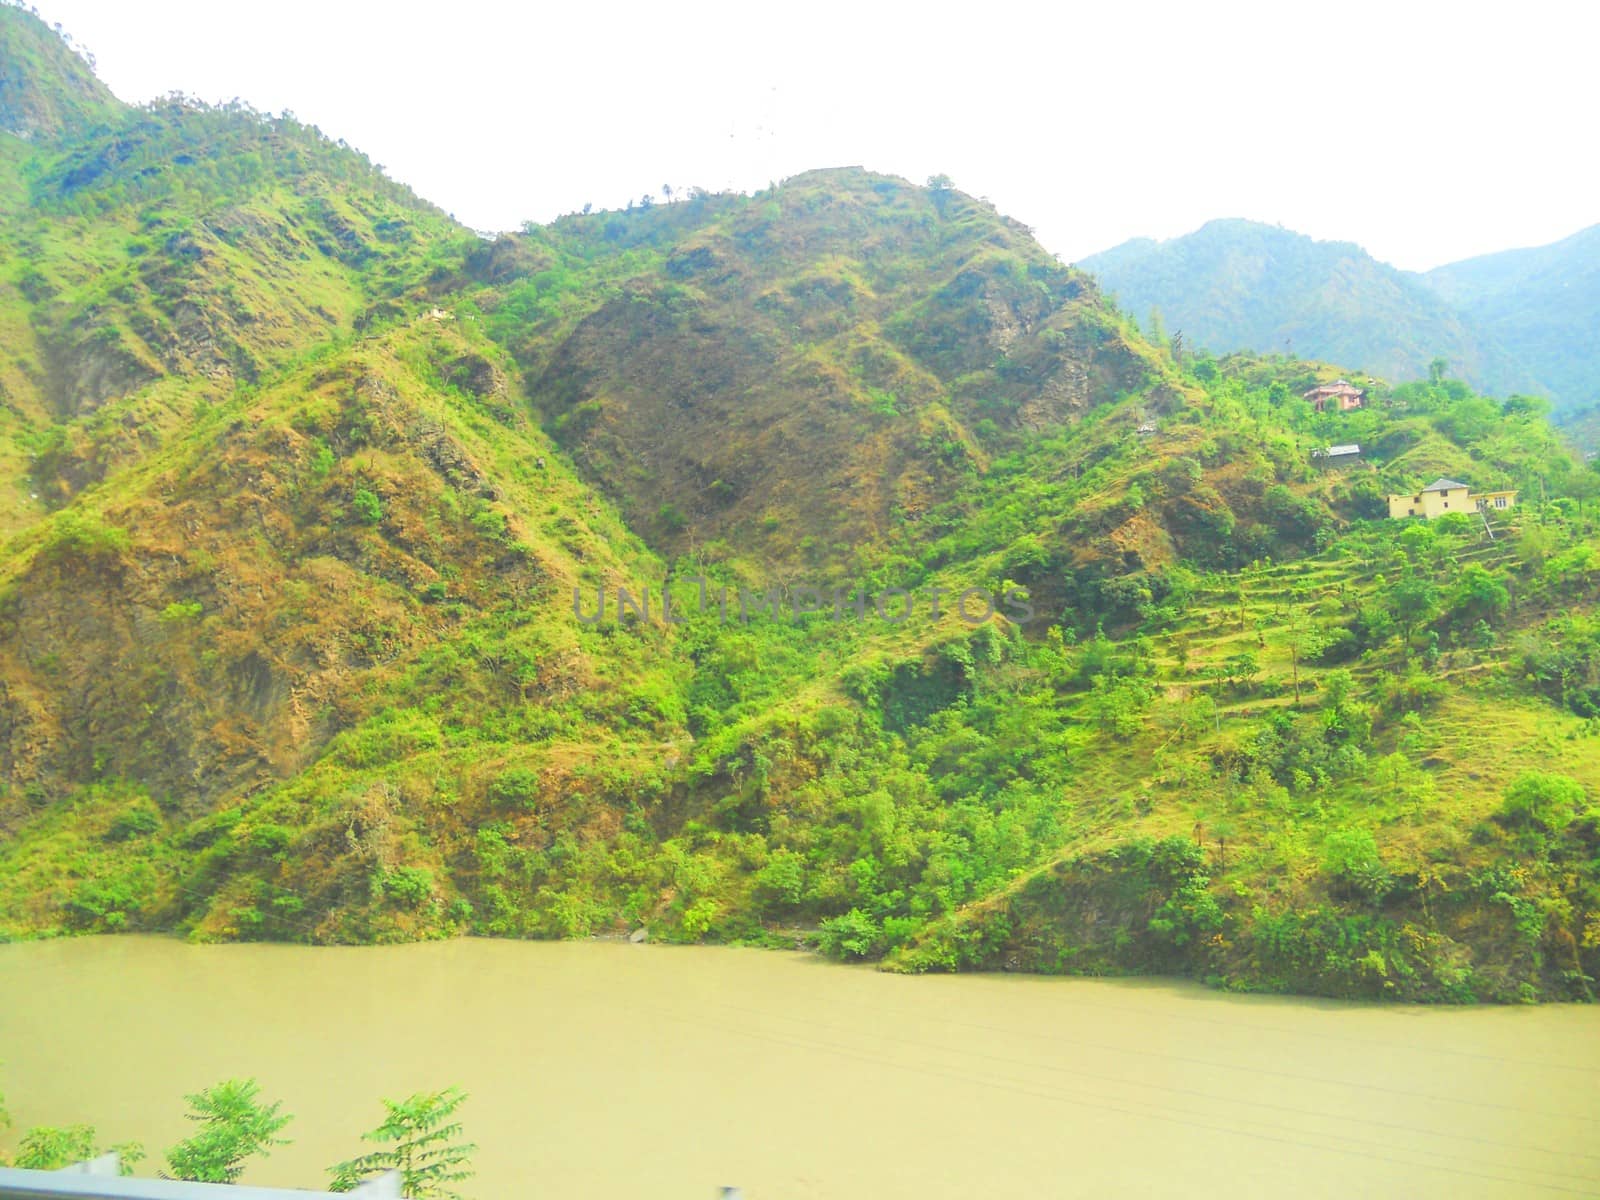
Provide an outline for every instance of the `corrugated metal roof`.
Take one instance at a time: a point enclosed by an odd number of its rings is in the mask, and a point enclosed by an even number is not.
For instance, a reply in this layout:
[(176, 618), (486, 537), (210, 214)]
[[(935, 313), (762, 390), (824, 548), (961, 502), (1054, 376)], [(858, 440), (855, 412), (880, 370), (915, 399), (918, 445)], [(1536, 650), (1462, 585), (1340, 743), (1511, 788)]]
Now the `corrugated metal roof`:
[(1360, 448), (1359, 444), (1344, 444), (1329, 447), (1327, 452), (1329, 456), (1356, 455), (1360, 454)]
[(1466, 489), (1469, 485), (1442, 477), (1421, 490), (1425, 492), (1429, 492), (1462, 489)]

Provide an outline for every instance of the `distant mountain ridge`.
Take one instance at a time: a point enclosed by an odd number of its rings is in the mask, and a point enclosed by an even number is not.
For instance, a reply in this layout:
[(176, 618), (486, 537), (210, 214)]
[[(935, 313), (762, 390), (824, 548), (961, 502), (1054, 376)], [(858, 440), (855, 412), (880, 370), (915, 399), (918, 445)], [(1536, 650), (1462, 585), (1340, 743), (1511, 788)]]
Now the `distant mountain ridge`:
[(1129, 311), (1142, 317), (1158, 311), (1168, 329), (1182, 332), (1189, 342), (1217, 352), (1246, 349), (1352, 364), (1395, 380), (1424, 377), (1434, 358), (1446, 358), (1452, 371), (1490, 393), (1533, 392), (1547, 395), (1561, 408), (1582, 407), (1600, 397), (1600, 354), (1582, 334), (1600, 317), (1600, 232), (1590, 230), (1549, 247), (1491, 255), (1416, 275), (1382, 263), (1351, 242), (1322, 242), (1289, 230), (1243, 219), (1222, 219), (1184, 236), (1167, 240), (1135, 239), (1081, 261)]
[(1433, 269), (1421, 278), (1520, 361), (1528, 365), (1563, 406), (1586, 407), (1600, 402), (1600, 352), (1594, 335), (1600, 322), (1600, 225), (1595, 225), (1550, 245), (1485, 255)]

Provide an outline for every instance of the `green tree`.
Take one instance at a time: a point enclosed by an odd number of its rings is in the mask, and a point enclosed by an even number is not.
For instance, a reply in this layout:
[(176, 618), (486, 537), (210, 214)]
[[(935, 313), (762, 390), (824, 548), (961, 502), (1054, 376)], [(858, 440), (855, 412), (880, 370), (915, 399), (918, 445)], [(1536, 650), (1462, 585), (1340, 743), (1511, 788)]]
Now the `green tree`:
[(451, 1186), (473, 1176), (469, 1161), (477, 1146), (459, 1141), (463, 1126), (450, 1118), (467, 1096), (456, 1087), (441, 1091), (416, 1093), (401, 1102), (383, 1100), (388, 1115), (382, 1124), (362, 1136), (364, 1140), (391, 1145), (332, 1167), (330, 1189), (337, 1192), (350, 1191), (367, 1178), (393, 1169), (401, 1172), (403, 1195), (418, 1200), (460, 1200)]
[(1461, 571), (1451, 595), (1450, 610), (1464, 623), (1475, 621), (1493, 622), (1504, 615), (1509, 603), (1509, 594), (1503, 582), (1480, 563), (1468, 563)]
[(108, 1151), (118, 1154), (118, 1172), (124, 1176), (132, 1174), (133, 1166), (145, 1157), (143, 1147), (137, 1142), (122, 1143), (106, 1148), (96, 1148), (96, 1130), (91, 1126), (81, 1124), (64, 1127), (37, 1126), (30, 1129), (20, 1139), (14, 1161), (17, 1168), (54, 1171), (98, 1157)]
[(1373, 834), (1363, 826), (1347, 826), (1329, 833), (1324, 840), (1321, 857), (1323, 869), (1332, 877), (1336, 885), (1359, 894), (1374, 903), (1379, 902), (1392, 886), (1392, 880), (1382, 861)]
[(1223, 664), (1227, 680), (1235, 687), (1248, 687), (1260, 670), (1259, 662), (1254, 652), (1242, 651), (1227, 658)]
[(1585, 515), (1585, 502), (1593, 500), (1600, 492), (1600, 472), (1594, 469), (1595, 463), (1600, 463), (1600, 459), (1596, 459), (1589, 470), (1575, 470), (1565, 476), (1560, 485), (1561, 489), (1577, 503), (1577, 515), (1581, 524)]
[(1502, 404), (1502, 411), (1506, 416), (1548, 417), (1552, 407), (1550, 401), (1544, 397), (1513, 394)]
[(1413, 630), (1430, 617), (1438, 601), (1437, 587), (1431, 581), (1412, 572), (1408, 572), (1389, 589), (1385, 598), (1388, 611), (1401, 634), (1403, 657), (1408, 661)]
[(1316, 624), (1303, 612), (1290, 619), (1286, 641), (1291, 660), (1294, 700), (1297, 706), (1301, 697), (1299, 674), (1300, 663), (1304, 659), (1316, 659), (1328, 647), (1330, 636), (1325, 629)]
[(1132, 737), (1143, 727), (1144, 714), (1154, 696), (1154, 687), (1146, 680), (1128, 677), (1118, 678), (1102, 675), (1093, 679), (1091, 696), (1087, 707), (1094, 720), (1104, 729), (1122, 738)]
[(186, 1097), (191, 1107), (185, 1117), (201, 1125), (197, 1133), (167, 1149), (166, 1159), (171, 1178), (197, 1182), (236, 1183), (248, 1158), (258, 1155), (266, 1156), (272, 1148), (289, 1144), (289, 1140), (276, 1136), (292, 1119), (290, 1115), (280, 1114), (281, 1102), (263, 1103), (259, 1098), (259, 1084), (252, 1079), (226, 1081)]
[(1512, 827), (1534, 826), (1550, 831), (1560, 830), (1571, 822), (1585, 802), (1585, 793), (1581, 783), (1569, 777), (1555, 773), (1527, 772), (1518, 777), (1507, 790), (1500, 814), (1502, 821)]
[(1147, 322), (1146, 334), (1149, 340), (1156, 345), (1165, 345), (1167, 341), (1167, 335), (1164, 318), (1159, 308), (1152, 306)]
[(96, 1157), (94, 1148), (95, 1130), (89, 1125), (73, 1125), (65, 1127), (38, 1126), (27, 1131), (20, 1140), (15, 1158), (15, 1166), (26, 1169), (43, 1170), (59, 1170), (74, 1163)]

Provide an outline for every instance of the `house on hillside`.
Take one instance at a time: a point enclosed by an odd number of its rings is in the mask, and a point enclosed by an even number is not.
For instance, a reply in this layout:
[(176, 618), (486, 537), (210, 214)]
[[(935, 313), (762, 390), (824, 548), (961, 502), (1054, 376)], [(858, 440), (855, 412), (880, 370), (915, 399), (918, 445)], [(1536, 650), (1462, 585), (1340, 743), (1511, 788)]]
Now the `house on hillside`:
[(1320, 467), (1340, 467), (1350, 465), (1360, 461), (1361, 451), (1360, 445), (1352, 443), (1331, 446), (1324, 449), (1314, 449), (1310, 456)]
[(1316, 411), (1321, 412), (1326, 411), (1329, 405), (1333, 405), (1335, 411), (1350, 411), (1362, 407), (1367, 394), (1365, 389), (1359, 388), (1345, 380), (1341, 379), (1329, 384), (1319, 385), (1303, 393), (1302, 398), (1312, 404)]
[(1452, 512), (1502, 511), (1513, 507), (1517, 494), (1515, 489), (1472, 494), (1467, 484), (1441, 477), (1414, 495), (1389, 495), (1389, 517), (1397, 519), (1416, 517), (1431, 519)]
[(1471, 498), (1477, 509), (1482, 511), (1499, 510), (1505, 510), (1514, 506), (1517, 494), (1517, 490), (1503, 490), (1497, 491), (1473, 494)]

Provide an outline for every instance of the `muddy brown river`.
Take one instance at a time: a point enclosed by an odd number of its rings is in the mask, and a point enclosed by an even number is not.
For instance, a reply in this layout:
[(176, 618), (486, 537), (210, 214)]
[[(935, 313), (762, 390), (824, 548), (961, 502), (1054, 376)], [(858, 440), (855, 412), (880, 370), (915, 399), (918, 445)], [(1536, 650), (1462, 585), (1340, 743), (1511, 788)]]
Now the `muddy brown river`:
[(1169, 981), (1101, 981), (1010, 976), (896, 977), (792, 954), (737, 949), (470, 940), (397, 947), (192, 946), (164, 938), (122, 936), (0, 946), (0, 1086), (19, 1125), (91, 1122), (107, 1142), (138, 1138), (153, 1151), (139, 1173), (152, 1174), (161, 1148), (187, 1133), (182, 1094), (230, 1076), (253, 1076), (294, 1115), (291, 1144), (248, 1172), (245, 1182), (322, 1188), (327, 1165), (369, 1149), (357, 1137), (381, 1118), (379, 1099), (458, 1084), (471, 1094), (460, 1115), (479, 1149), (467, 1196), (713, 1200), (722, 1185), (741, 1186), (747, 1200), (999, 1197), (1477, 1197), (1600, 1196), (1600, 1007), (1419, 1009), (1224, 995)]

